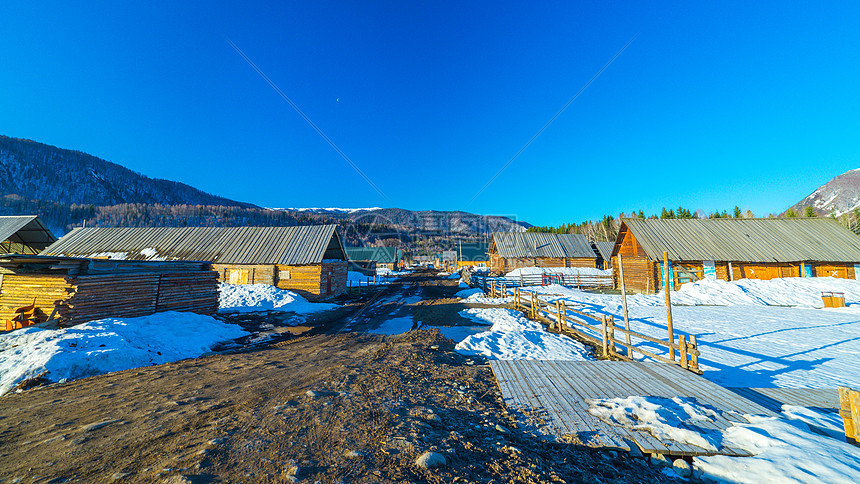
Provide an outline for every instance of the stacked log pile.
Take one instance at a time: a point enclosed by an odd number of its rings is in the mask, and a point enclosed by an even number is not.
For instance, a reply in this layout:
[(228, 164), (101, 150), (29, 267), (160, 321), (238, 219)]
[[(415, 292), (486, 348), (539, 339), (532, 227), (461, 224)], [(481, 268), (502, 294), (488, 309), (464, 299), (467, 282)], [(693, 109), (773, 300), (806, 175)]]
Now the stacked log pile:
[(39, 322), (47, 321), (52, 314), (62, 325), (71, 325), (109, 317), (137, 317), (164, 311), (184, 311), (210, 315), (215, 314), (220, 306), (216, 272), (205, 270), (199, 271), (98, 273), (74, 276), (63, 273), (31, 273), (3, 274), (0, 280), (0, 318), (11, 319), (15, 316), (15, 309), (35, 303)]

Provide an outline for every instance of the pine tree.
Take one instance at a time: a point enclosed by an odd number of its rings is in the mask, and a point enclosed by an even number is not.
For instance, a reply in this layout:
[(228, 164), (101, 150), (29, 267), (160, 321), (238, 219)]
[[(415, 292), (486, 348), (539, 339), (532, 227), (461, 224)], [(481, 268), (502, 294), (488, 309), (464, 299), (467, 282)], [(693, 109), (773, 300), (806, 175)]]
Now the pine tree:
[(667, 208), (663, 207), (662, 210), (660, 217), (660, 219), (667, 219), (669, 218), (669, 214), (666, 209)]
[(804, 217), (815, 217), (816, 215), (815, 211), (814, 210), (811, 206), (806, 206), (804, 210)]
[(790, 208), (785, 213), (785, 217), (789, 218), (793, 218), (797, 217), (797, 213), (794, 209)]
[(735, 206), (733, 210), (733, 218), (742, 218), (742, 212), (739, 206)]

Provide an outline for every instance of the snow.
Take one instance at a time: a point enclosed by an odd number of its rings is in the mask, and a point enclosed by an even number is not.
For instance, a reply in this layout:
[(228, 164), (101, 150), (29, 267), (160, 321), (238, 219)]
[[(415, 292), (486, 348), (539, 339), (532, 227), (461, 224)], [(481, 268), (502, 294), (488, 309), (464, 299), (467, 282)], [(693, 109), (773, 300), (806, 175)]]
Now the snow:
[(840, 440), (816, 434), (803, 422), (786, 418), (767, 417), (746, 415), (749, 424), (736, 424), (722, 433), (722, 443), (748, 451), (756, 455), (749, 457), (708, 456), (694, 458), (694, 465), (702, 471), (705, 476), (711, 479), (737, 483), (773, 484), (818, 482), (855, 484), (860, 481), (860, 449)]
[[(724, 386), (747, 387), (831, 388), (839, 386), (860, 386), (860, 332), (860, 282), (831, 278), (792, 278), (767, 281), (745, 280), (734, 282), (684, 284), (680, 291), (672, 293), (673, 302), (681, 301), (689, 303), (721, 305), (673, 306), (674, 334), (697, 335), (700, 354), (699, 362), (706, 378)], [(623, 324), (621, 295), (602, 295), (555, 285), (528, 289), (542, 294), (541, 299), (552, 302), (562, 298), (567, 306), (587, 312), (612, 315), (619, 326)], [(628, 308), (631, 329), (650, 336), (667, 339), (665, 300), (662, 295), (628, 295)], [(855, 306), (847, 308), (816, 309), (810, 295), (824, 287), (845, 292), (846, 301)], [(635, 338), (633, 343), (665, 355), (665, 350)], [(791, 304), (795, 306), (769, 306), (765, 303)]]
[(696, 432), (680, 427), (683, 423), (704, 428), (719, 415), (719, 411), (700, 404), (691, 398), (667, 398), (632, 396), (625, 398), (590, 400), (589, 412), (612, 425), (646, 431), (661, 439), (670, 439), (711, 450), (728, 446), (745, 450), (751, 453), (752, 457), (700, 456), (694, 457), (694, 468), (708, 479), (736, 483), (808, 483), (812, 482), (849, 483), (860, 482), (860, 449), (844, 442), (844, 435), (824, 436), (812, 431), (806, 422), (813, 422), (816, 427), (834, 427), (841, 418), (835, 413), (825, 413), (801, 407), (784, 407), (784, 413), (779, 417), (743, 415), (749, 423), (735, 424), (723, 431), (715, 430)]
[(473, 288), (471, 289), (465, 289), (458, 291), (455, 295), (455, 297), (463, 298), (467, 298), (474, 295), (483, 295), (484, 291), (478, 288)]
[(6, 393), (20, 381), (35, 377), (47, 371), (43, 377), (55, 383), (63, 379), (74, 379), (133, 368), (165, 363), (198, 356), (211, 350), (215, 343), (242, 337), (249, 334), (238, 326), (224, 323), (208, 316), (185, 312), (162, 312), (148, 316), (133, 318), (107, 318), (63, 329), (26, 328), (0, 335), (0, 394)]
[(566, 336), (550, 333), (545, 330), (542, 324), (526, 319), (520, 312), (499, 308), (471, 308), (460, 311), (461, 315), (478, 323), (489, 323), (493, 326), (487, 331), (468, 336), (456, 345), (456, 351), (469, 355), (480, 354), (492, 359), (512, 360), (519, 359), (563, 360), (583, 360), (590, 359), (589, 351), (580, 343)]
[(339, 212), (351, 214), (356, 212), (369, 211), (382, 210), (382, 207), (358, 208), (342, 208), (331, 207), (327, 208), (288, 208), (286, 209), (272, 208), (269, 210), (289, 210), (293, 211), (330, 212)]
[(710, 451), (717, 451), (720, 439), (716, 431), (705, 434), (680, 427), (682, 424), (701, 425), (705, 427), (715, 421), (718, 415), (716, 411), (700, 404), (693, 399), (677, 397), (673, 398), (632, 396), (625, 398), (619, 398), (588, 400), (589, 413), (612, 425), (648, 432), (660, 440), (671, 440), (688, 443)]
[(384, 321), (379, 327), (369, 330), (368, 333), (376, 334), (391, 335), (398, 334), (410, 331), (414, 325), (412, 316), (402, 316)]
[[(513, 296), (504, 298), (491, 298), (486, 296), (482, 291), (478, 290), (479, 292), (474, 293), (460, 300), (460, 302), (468, 304), (502, 305), (514, 302)], [(464, 290), (459, 292), (465, 292)]]
[(369, 285), (386, 284), (390, 282), (386, 278), (382, 277), (377, 273), (377, 276), (369, 276), (357, 271), (348, 271), (347, 278), (348, 286), (352, 287), (360, 285)]
[(294, 292), (280, 289), (270, 284), (256, 284), (234, 285), (220, 282), (219, 286), (220, 296), (220, 312), (254, 312), (271, 310), (286, 311), (305, 314), (337, 308), (337, 304), (323, 303), (312, 303)]
[(398, 276), (407, 275), (411, 273), (410, 271), (394, 271), (390, 269), (386, 268), (377, 268), (376, 271), (377, 275), (384, 276)]

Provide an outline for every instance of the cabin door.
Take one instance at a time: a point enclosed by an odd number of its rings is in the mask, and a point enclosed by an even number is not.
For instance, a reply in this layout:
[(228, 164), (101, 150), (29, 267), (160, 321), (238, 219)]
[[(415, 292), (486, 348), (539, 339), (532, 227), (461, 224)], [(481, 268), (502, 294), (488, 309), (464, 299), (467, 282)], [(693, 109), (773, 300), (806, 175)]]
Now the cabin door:
[(329, 270), (327, 277), (326, 291), (326, 295), (331, 295), (332, 291), (332, 274)]

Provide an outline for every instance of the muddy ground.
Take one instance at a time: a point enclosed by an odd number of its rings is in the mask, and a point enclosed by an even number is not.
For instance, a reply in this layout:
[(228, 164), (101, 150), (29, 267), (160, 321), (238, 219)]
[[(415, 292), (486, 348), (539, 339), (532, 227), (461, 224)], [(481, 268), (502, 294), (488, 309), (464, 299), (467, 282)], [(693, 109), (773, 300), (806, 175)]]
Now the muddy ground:
[[(274, 327), (264, 340), (223, 346), (224, 353), (35, 388), (0, 398), (0, 482), (10, 482), (192, 482), (271, 483), (290, 482), (446, 482), (642, 482), (653, 483), (674, 481), (643, 461), (620, 454), (542, 440), (508, 415), (489, 367), (482, 360), (455, 353), (454, 344), (433, 328), (388, 337), (363, 332), (393, 314), (412, 314), (426, 325), (447, 324), (474, 325), (456, 315), (464, 306), (452, 297), (457, 283), (439, 278), (412, 277), (384, 289), (371, 289), (342, 302), (346, 307), (299, 322), (284, 314), (233, 317), (247, 328)], [(429, 450), (444, 456), (444, 466), (429, 469), (418, 466), (415, 459)], [(397, 303), (419, 292), (424, 300), (406, 305)]]

